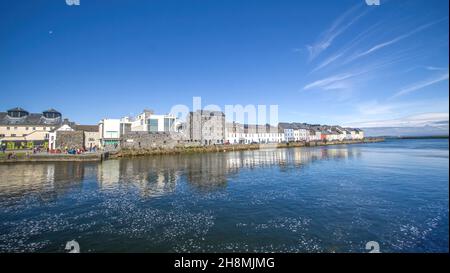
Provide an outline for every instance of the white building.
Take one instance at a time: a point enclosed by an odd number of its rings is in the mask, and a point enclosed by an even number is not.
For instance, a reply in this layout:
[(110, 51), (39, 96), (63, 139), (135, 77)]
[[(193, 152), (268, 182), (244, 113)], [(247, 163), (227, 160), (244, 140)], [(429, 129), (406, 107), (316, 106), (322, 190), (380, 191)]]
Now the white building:
[(235, 122), (231, 122), (231, 123), (226, 122), (225, 125), (225, 143), (228, 144), (244, 144), (245, 142), (244, 126), (241, 124)]
[(284, 134), (284, 141), (289, 142), (309, 141), (310, 135), (309, 129), (310, 129), (307, 124), (301, 123), (281, 123), (279, 124), (279, 128)]
[(336, 141), (340, 140), (340, 135), (337, 131), (329, 129), (324, 132), (321, 132), (326, 134), (326, 138), (324, 138), (328, 141)]
[(259, 133), (259, 143), (280, 143), (282, 142), (284, 138), (284, 134), (280, 133), (277, 131), (273, 132), (269, 132)]
[(311, 129), (310, 128), (308, 137), (307, 141), (320, 141), (321, 139), (321, 134), (320, 130), (317, 130)]
[(288, 142), (295, 141), (294, 133), (294, 129), (290, 128), (285, 128), (284, 130), (283, 128), (284, 137), (284, 141)]
[(65, 124), (55, 130), (49, 132), (49, 149), (52, 150), (56, 149), (56, 132), (59, 131), (75, 131), (67, 124)]
[(360, 139), (364, 139), (364, 131), (363, 131), (360, 129), (355, 129), (355, 139), (362, 140)]
[(343, 128), (339, 126), (334, 126), (333, 125), (332, 130), (338, 134), (337, 139), (337, 140), (342, 141), (346, 139), (346, 130)]
[(155, 114), (150, 110), (144, 110), (141, 114), (136, 117), (131, 123), (131, 131), (135, 131), (158, 132), (173, 132), (177, 131), (176, 117), (172, 115), (159, 115)]
[(345, 135), (345, 140), (352, 140), (352, 133), (353, 129), (351, 128), (344, 128), (345, 132), (346, 132)]
[(243, 125), (238, 123), (232, 122), (234, 123), (226, 123), (226, 138), (225, 143), (234, 144), (269, 143), (279, 143), (284, 141), (284, 133), (279, 132), (278, 128), (274, 126), (264, 125)]
[(181, 125), (179, 121), (177, 121), (176, 117), (171, 115), (159, 115), (155, 114), (150, 110), (145, 110), (135, 118), (129, 117), (124, 117), (120, 119), (104, 119), (99, 122), (99, 128), (101, 143), (101, 147), (119, 145), (121, 136), (130, 131), (151, 132), (175, 132), (181, 129)]
[(298, 128), (300, 129), (294, 129), (293, 135), (294, 133), (294, 141), (308, 141), (309, 137), (309, 131), (307, 129), (303, 128)]
[(125, 117), (121, 119), (102, 119), (99, 123), (100, 145), (102, 147), (119, 145), (120, 137), (125, 133), (131, 131), (131, 121), (129, 117)]
[(364, 132), (360, 129), (349, 128), (345, 128), (346, 134), (346, 139), (351, 140), (359, 140), (364, 139)]

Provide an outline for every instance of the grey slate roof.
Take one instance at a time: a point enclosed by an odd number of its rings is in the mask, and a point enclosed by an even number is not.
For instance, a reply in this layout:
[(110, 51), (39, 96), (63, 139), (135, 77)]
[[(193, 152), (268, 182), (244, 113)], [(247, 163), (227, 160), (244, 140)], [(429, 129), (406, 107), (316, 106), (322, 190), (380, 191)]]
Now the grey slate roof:
[(20, 107), (16, 107), (8, 110), (6, 111), (22, 111), (29, 112), (24, 109)]
[(288, 129), (302, 129), (319, 131), (325, 134), (340, 134), (345, 132), (349, 133), (352, 131), (361, 132), (364, 131), (358, 128), (343, 128), (342, 126), (336, 125), (333, 126), (316, 124), (298, 123), (295, 122), (291, 123), (284, 122), (280, 122), (279, 127), (280, 131), (282, 131)]
[[(8, 116), (7, 112), (0, 112), (0, 125), (50, 125), (52, 126), (61, 124), (62, 121), (61, 118), (49, 119), (45, 118), (42, 113), (31, 113), (28, 115), (24, 117), (18, 118), (13, 118)], [(25, 111), (23, 109), (19, 111)]]
[(61, 113), (53, 108), (51, 108), (42, 112), (56, 113)]

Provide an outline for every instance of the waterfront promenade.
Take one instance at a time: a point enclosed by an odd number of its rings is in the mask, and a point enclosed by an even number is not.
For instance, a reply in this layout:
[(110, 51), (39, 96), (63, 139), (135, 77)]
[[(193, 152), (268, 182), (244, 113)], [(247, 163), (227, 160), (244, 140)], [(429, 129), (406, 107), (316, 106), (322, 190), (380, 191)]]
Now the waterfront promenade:
[(7, 164), (25, 162), (59, 162), (64, 161), (68, 162), (75, 161), (98, 162), (109, 159), (128, 157), (173, 154), (201, 153), (239, 151), (249, 150), (298, 147), (312, 147), (317, 146), (340, 145), (366, 143), (382, 142), (385, 138), (367, 138), (360, 140), (328, 141), (300, 142), (261, 144), (240, 144), (218, 145), (198, 146), (188, 147), (180, 146), (172, 148), (137, 149), (120, 149), (113, 151), (101, 151), (93, 153), (73, 154), (65, 154), (39, 153), (35, 154), (22, 152), (14, 152), (15, 156), (12, 158), (8, 158), (8, 151), (4, 154), (0, 155), (0, 164)]

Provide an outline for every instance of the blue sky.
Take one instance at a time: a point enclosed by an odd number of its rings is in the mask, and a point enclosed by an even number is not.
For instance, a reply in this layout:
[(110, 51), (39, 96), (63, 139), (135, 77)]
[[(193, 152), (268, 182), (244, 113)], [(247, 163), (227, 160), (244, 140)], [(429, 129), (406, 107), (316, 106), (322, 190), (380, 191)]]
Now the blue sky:
[(449, 20), (447, 0), (401, 0), (381, 1), (381, 6), (367, 6), (363, 0), (273, 1), (169, 1), (81, 0), (80, 6), (67, 6), (64, 0), (18, 0), (14, 1), (0, 0), (0, 88), (1, 92), (0, 111), (19, 105), (34, 113), (52, 107), (58, 109), (67, 117), (79, 123), (93, 124), (102, 118), (136, 114), (146, 107), (165, 114), (175, 104), (192, 105), (192, 96), (201, 96), (203, 104), (228, 104), (279, 104), (279, 121), (291, 121), (362, 126), (398, 125), (406, 120), (410, 125), (448, 119), (449, 106), (448, 99)]

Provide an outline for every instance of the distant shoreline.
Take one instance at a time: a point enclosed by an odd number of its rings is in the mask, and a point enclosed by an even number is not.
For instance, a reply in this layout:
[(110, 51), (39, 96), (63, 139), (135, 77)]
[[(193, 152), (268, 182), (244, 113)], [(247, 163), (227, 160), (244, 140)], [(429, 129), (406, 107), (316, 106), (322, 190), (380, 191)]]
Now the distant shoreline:
[(441, 136), (385, 136), (382, 138), (389, 139), (447, 139), (450, 137), (447, 135), (443, 135)]

